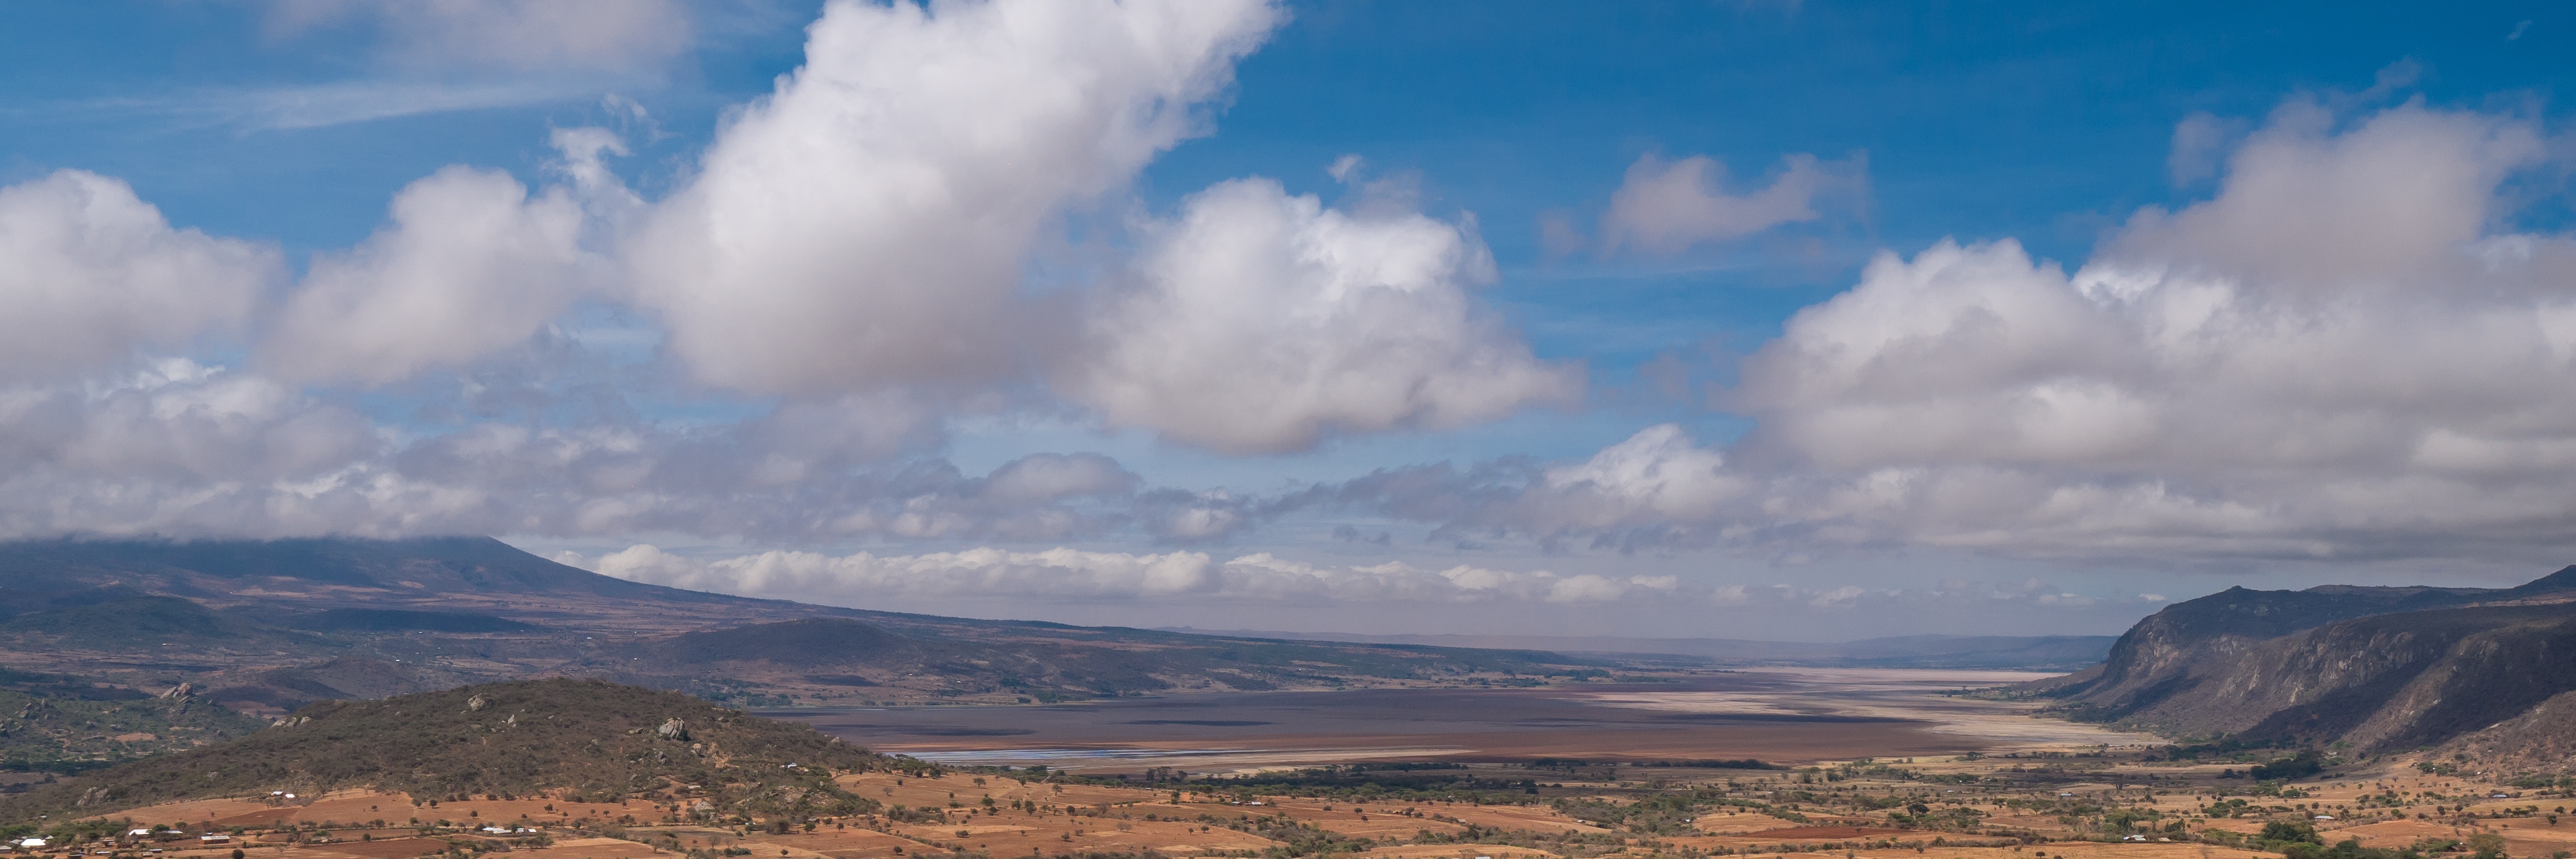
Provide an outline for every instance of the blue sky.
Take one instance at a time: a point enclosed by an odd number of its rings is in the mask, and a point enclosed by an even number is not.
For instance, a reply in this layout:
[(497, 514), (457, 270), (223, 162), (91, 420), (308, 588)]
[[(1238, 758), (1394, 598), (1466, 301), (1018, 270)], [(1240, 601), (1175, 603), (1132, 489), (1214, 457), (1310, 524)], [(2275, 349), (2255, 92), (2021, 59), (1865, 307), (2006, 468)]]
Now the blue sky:
[[(854, 35), (827, 45), (821, 3), (458, 3), (392, 7), (321, 2), (28, 5), (0, 9), (0, 187), (63, 190), (67, 170), (121, 184), (169, 222), (128, 251), (52, 247), (37, 222), (102, 216), (31, 202), (0, 254), (19, 254), (22, 335), (14, 417), (67, 426), (11, 441), (15, 491), (83, 500), (0, 512), (12, 535), (252, 536), (487, 531), (613, 574), (727, 590), (920, 610), (1102, 622), (1464, 632), (1492, 619), (1563, 631), (1833, 638), (1817, 622), (1906, 631), (1981, 631), (1991, 605), (2033, 606), (2043, 631), (2113, 630), (2166, 601), (2228, 587), (2352, 580), (2502, 584), (2576, 559), (2576, 511), (2552, 499), (2564, 356), (2547, 358), (2568, 230), (2570, 24), (2550, 5), (1788, 4), (1244, 4), (1199, 53), (1135, 73), (1118, 45), (1041, 30), (1187, 19), (1150, 3), (1028, 18), (1017, 46), (975, 55), (980, 3), (933, 4), (917, 21), (862, 3), (834, 9)], [(1101, 105), (1160, 91), (1176, 123), (1113, 116), (1098, 142), (1019, 139), (1002, 162), (902, 130), (955, 122), (1007, 137), (1057, 114), (1031, 90), (1085, 80)], [(792, 186), (873, 188), (900, 157), (1000, 191), (931, 203), (921, 218), (984, 237), (907, 262), (906, 211)], [(1211, 243), (1308, 194), (1276, 240), (1414, 253), (1375, 271), (1268, 271)], [(97, 254), (187, 253), (199, 238), (242, 250), (232, 275), (146, 284)], [(1332, 284), (1437, 260), (1430, 282), (1340, 306)], [(1330, 316), (1310, 329), (1203, 334), (1271, 301)], [(855, 90), (786, 95), (779, 81), (835, 49)], [(599, 129), (605, 183), (582, 184), (562, 131)], [(750, 216), (781, 267), (720, 261)], [(1331, 363), (1408, 392), (1294, 386)], [(2504, 344), (2501, 325), (2544, 346), (2468, 361), (2458, 343)], [(526, 199), (484, 205), (469, 174), (516, 181)], [(2213, 300), (2224, 308), (2182, 348), (2169, 326)], [(727, 188), (767, 195), (778, 215), (725, 207)], [(1062, 67), (1013, 83), (997, 70), (1033, 56)], [(924, 344), (836, 348), (891, 329)], [(388, 225), (388, 205), (418, 190), (415, 220)], [(1667, 166), (1723, 165), (1693, 184)], [(737, 300), (775, 287), (764, 317)]]

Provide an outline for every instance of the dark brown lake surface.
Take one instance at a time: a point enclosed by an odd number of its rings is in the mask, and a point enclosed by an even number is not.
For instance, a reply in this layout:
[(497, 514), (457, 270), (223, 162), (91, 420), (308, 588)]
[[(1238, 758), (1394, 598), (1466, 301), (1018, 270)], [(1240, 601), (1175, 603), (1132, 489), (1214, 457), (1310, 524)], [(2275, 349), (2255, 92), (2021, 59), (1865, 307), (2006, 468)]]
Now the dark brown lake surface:
[(1545, 757), (1630, 760), (1759, 759), (1778, 762), (1949, 754), (2023, 747), (2139, 743), (2146, 739), (2028, 715), (2031, 705), (1941, 696), (1942, 691), (2032, 679), (2043, 675), (1993, 671), (1781, 669), (1695, 675), (1679, 683), (1595, 684), (1529, 689), (1380, 689), (1304, 692), (1200, 693), (1050, 705), (784, 709), (760, 714), (803, 722), (855, 744), (939, 761), (1113, 771), (1161, 765), (1203, 771), (1328, 762), (1413, 760), (1510, 761)]

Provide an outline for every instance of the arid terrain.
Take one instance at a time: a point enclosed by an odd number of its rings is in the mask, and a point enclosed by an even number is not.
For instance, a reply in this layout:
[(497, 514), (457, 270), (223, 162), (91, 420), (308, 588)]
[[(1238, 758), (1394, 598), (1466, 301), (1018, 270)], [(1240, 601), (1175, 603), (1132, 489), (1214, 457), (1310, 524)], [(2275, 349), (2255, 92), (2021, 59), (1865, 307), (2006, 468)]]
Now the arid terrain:
[[(2339, 770), (2319, 782), (2286, 789), (2242, 779), (2235, 760), (2171, 761), (2167, 750), (2073, 751), (1849, 762), (1790, 770), (1740, 770), (1573, 763), (1391, 771), (1382, 781), (1345, 769), (1272, 772), (1269, 777), (1150, 781), (1159, 771), (1121, 782), (1034, 770), (952, 769), (930, 775), (866, 772), (839, 775), (834, 784), (883, 804), (875, 813), (768, 822), (712, 811), (684, 786), (652, 799), (584, 803), (553, 795), (430, 799), (399, 793), (340, 791), (319, 797), (198, 800), (118, 812), (114, 829), (167, 824), (163, 856), (224, 857), (239, 844), (251, 859), (402, 859), (458, 851), (507, 852), (566, 859), (628, 859), (667, 854), (847, 859), (941, 856), (1231, 855), (1404, 857), (1842, 854), (1846, 857), (1969, 859), (2213, 859), (2261, 855), (2266, 825), (2313, 826), (2318, 842), (2428, 851), (2492, 834), (2513, 857), (2562, 856), (2576, 845), (2576, 821), (2558, 819), (2567, 792), (2435, 773), (2391, 761)], [(1528, 784), (1527, 790), (1449, 789), (1462, 778), (1483, 786)], [(203, 849), (199, 833), (235, 833), (234, 842)]]

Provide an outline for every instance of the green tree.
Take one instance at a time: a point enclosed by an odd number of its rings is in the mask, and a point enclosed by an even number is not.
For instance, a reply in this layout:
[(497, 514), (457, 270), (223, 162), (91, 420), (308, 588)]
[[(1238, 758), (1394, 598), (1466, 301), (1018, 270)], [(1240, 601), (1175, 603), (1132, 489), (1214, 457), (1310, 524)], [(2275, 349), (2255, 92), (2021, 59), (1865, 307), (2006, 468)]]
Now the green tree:
[(2266, 824), (2258, 837), (2263, 841), (2319, 844), (2323, 843), (2312, 823), (2301, 821), (2274, 821)]

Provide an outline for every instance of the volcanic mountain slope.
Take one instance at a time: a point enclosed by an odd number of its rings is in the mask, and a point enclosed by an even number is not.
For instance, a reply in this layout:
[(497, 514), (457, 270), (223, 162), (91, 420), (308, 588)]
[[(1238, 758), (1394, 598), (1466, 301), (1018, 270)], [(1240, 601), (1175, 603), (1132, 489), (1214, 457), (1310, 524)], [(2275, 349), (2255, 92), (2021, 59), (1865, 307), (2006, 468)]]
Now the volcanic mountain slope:
[(368, 788), (432, 799), (491, 794), (540, 795), (608, 803), (629, 796), (658, 796), (688, 784), (721, 809), (796, 816), (866, 813), (877, 804), (832, 785), (834, 772), (913, 768), (919, 763), (872, 754), (800, 725), (749, 716), (686, 695), (596, 681), (555, 679), (481, 685), (367, 701), (316, 703), (239, 740), (116, 766), (82, 778), (0, 800), (0, 823), (72, 812), (86, 815), (179, 800), (288, 792), (315, 795), (342, 788)]
[(2043, 685), (2072, 715), (2180, 736), (2228, 736), (2251, 741), (2350, 744), (2364, 753), (2381, 754), (2441, 745), (2533, 714), (2554, 696), (2576, 690), (2576, 566), (2511, 589), (2370, 588), (2335, 586), (2296, 592), (2229, 591), (2173, 606), (2141, 622), (2118, 641), (2104, 666)]
[(1560, 674), (1604, 663), (1534, 652), (1323, 642), (1264, 641), (1139, 630), (874, 612), (688, 591), (622, 581), (544, 560), (486, 537), (398, 540), (297, 540), (262, 542), (47, 541), (0, 544), (0, 580), (9, 580), (15, 615), (0, 620), (0, 664), (109, 680), (146, 691), (191, 682), (232, 707), (273, 715), (312, 700), (363, 698), (485, 681), (555, 675), (601, 677), (770, 706), (797, 700), (1054, 700), (1178, 689), (1336, 688), (1348, 685)]
[(122, 586), (76, 592), (55, 601), (66, 605), (21, 614), (0, 621), (0, 640), (13, 650), (87, 651), (121, 653), (173, 648), (200, 658), (217, 654), (286, 655), (334, 643), (322, 636), (274, 627), (214, 611), (186, 597), (140, 594)]
[(740, 601), (731, 598), (635, 583), (598, 575), (533, 556), (493, 539), (478, 537), (437, 537), (399, 540), (310, 539), (261, 541), (63, 540), (13, 542), (0, 547), (0, 578), (25, 591), (60, 593), (119, 582), (146, 591), (215, 600), (261, 592), (281, 597), (341, 591), (364, 602), (402, 601), (384, 594), (436, 595), (478, 593), (534, 596), (593, 596), (697, 604)]

